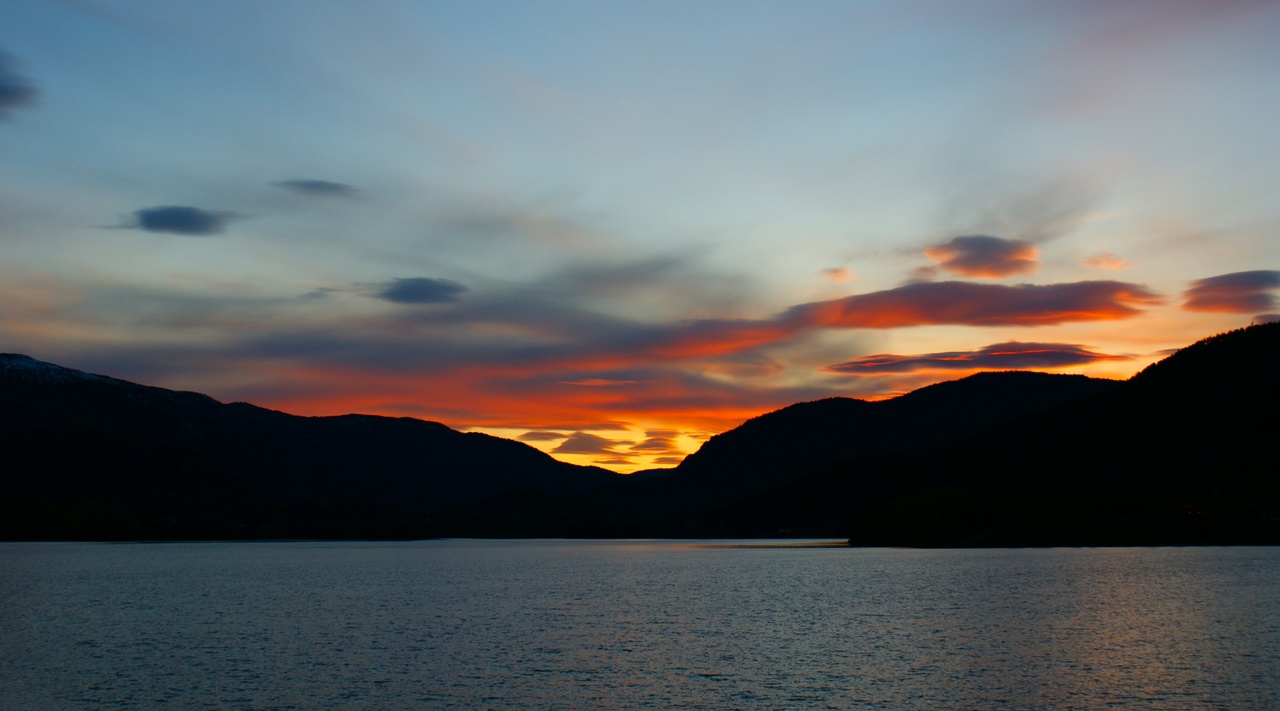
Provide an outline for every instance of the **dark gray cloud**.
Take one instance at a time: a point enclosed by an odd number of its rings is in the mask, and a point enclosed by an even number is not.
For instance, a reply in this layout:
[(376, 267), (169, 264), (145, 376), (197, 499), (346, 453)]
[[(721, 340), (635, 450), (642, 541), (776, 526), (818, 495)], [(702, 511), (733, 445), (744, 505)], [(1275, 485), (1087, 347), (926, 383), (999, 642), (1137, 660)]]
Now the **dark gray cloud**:
[(880, 354), (861, 357), (825, 368), (829, 372), (859, 375), (913, 372), (923, 370), (954, 370), (1052, 368), (1082, 365), (1100, 361), (1128, 360), (1127, 357), (1096, 353), (1076, 344), (1034, 343), (1012, 341), (988, 346), (974, 351), (946, 352), (915, 355)]
[(297, 193), (305, 195), (323, 197), (354, 197), (359, 191), (352, 186), (341, 183), (312, 179), (293, 179), (273, 183), (278, 187)]
[(1267, 314), (1260, 314), (1255, 316), (1252, 321), (1252, 324), (1257, 325), (1280, 322), (1280, 313), (1271, 313)]
[(637, 453), (649, 453), (676, 454), (681, 453), (674, 440), (680, 434), (676, 431), (664, 430), (648, 430), (646, 434), (646, 439), (631, 446), (631, 451)]
[(158, 232), (198, 236), (204, 236), (222, 233), (228, 223), (237, 217), (236, 213), (221, 211), (211, 211), (189, 206), (159, 206), (135, 211), (133, 223), (127, 226), (151, 232)]
[(6, 119), (13, 110), (30, 106), (38, 99), (39, 92), (31, 82), (18, 71), (19, 61), (15, 56), (0, 49), (0, 120)]
[(1278, 302), (1272, 292), (1280, 288), (1280, 271), (1268, 270), (1258, 270), (1225, 274), (1194, 281), (1184, 294), (1185, 301), (1182, 308), (1191, 311), (1237, 313), (1257, 313), (1275, 308)]
[(987, 235), (970, 235), (956, 237), (943, 244), (925, 249), (926, 256), (939, 263), (940, 267), (949, 271), (967, 276), (985, 278), (998, 278), (1034, 272), (1039, 265), (1037, 248), (1025, 240), (1010, 240)]
[(543, 430), (536, 430), (523, 433), (516, 438), (522, 441), (551, 441), (566, 438), (565, 434), (558, 432)]
[(627, 442), (619, 442), (588, 433), (579, 431), (572, 434), (552, 451), (553, 453), (570, 454), (605, 454), (616, 455), (621, 454), (614, 447)]
[(376, 297), (383, 300), (400, 304), (431, 304), (456, 302), (461, 294), (468, 290), (466, 286), (452, 280), (417, 277), (411, 278), (397, 278), (384, 285)]

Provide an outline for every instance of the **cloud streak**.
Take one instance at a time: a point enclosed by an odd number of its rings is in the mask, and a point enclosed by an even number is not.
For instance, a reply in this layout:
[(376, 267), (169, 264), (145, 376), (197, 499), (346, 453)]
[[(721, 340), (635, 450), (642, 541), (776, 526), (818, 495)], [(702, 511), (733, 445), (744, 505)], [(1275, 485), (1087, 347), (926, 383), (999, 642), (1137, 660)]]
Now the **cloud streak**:
[(1129, 261), (1110, 253), (1103, 252), (1091, 255), (1082, 261), (1084, 266), (1094, 269), (1121, 270), (1130, 268), (1132, 265)]
[(189, 206), (159, 206), (136, 210), (133, 214), (133, 223), (126, 226), (150, 232), (167, 233), (195, 236), (208, 236), (223, 233), (228, 223), (237, 217), (235, 213), (223, 211), (211, 211)]
[(1142, 308), (1163, 303), (1162, 296), (1141, 285), (1115, 281), (1086, 281), (1045, 285), (1022, 284), (1011, 286), (948, 281), (913, 283), (892, 289), (796, 306), (783, 315), (782, 322), (814, 327), (882, 329), (929, 325), (1014, 326), (1052, 325), (1070, 322), (1124, 319), (1138, 315)]
[(1184, 292), (1184, 302), (1182, 308), (1189, 311), (1208, 312), (1246, 313), (1267, 311), (1276, 308), (1277, 300), (1273, 292), (1280, 288), (1280, 271), (1268, 270), (1257, 270), (1231, 273), (1197, 280)]
[(1035, 246), (1023, 240), (1011, 240), (985, 235), (956, 236), (944, 244), (934, 246), (925, 250), (925, 255), (948, 271), (966, 276), (992, 279), (1035, 272), (1039, 265), (1039, 255)]
[(360, 192), (355, 188), (346, 184), (322, 180), (310, 179), (293, 179), (274, 183), (275, 186), (300, 194), (309, 196), (346, 198), (355, 196)]
[(0, 120), (7, 119), (13, 110), (28, 107), (34, 104), (39, 96), (39, 92), (31, 82), (18, 71), (19, 61), (15, 56), (0, 49)]
[(890, 373), (906, 373), (934, 370), (1003, 370), (1070, 367), (1105, 361), (1125, 361), (1128, 357), (1097, 353), (1077, 344), (1041, 343), (1011, 341), (1005, 343), (995, 344), (973, 351), (944, 352), (915, 355), (876, 354), (857, 358), (824, 368), (829, 372), (853, 375), (868, 375)]

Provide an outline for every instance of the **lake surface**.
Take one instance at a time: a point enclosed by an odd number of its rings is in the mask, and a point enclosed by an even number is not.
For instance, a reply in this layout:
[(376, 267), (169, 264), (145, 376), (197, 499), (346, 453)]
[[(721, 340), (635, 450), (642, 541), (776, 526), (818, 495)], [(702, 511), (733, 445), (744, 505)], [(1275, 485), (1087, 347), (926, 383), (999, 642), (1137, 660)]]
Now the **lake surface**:
[(146, 708), (219, 709), (1097, 709), (1280, 709), (1280, 548), (1071, 549), (935, 551), (880, 549), (743, 547), (700, 542), (430, 541), (379, 543), (0, 544), (0, 708), (13, 710)]

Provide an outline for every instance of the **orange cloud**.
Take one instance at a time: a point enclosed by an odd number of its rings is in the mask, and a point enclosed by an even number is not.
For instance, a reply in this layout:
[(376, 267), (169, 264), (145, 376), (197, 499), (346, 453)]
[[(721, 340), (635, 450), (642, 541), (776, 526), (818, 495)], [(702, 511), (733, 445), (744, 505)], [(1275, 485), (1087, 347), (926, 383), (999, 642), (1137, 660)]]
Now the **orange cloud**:
[(1185, 301), (1182, 308), (1190, 311), (1236, 313), (1262, 312), (1275, 308), (1277, 301), (1272, 292), (1280, 288), (1280, 271), (1258, 270), (1232, 273), (1196, 280), (1184, 293)]
[(820, 273), (825, 278), (831, 281), (838, 282), (845, 282), (853, 280), (854, 276), (853, 272), (846, 267), (835, 267), (833, 268), (823, 269)]
[(1131, 268), (1132, 264), (1128, 261), (1113, 254), (1104, 252), (1091, 255), (1083, 261), (1084, 266), (1095, 269), (1120, 270)]
[(960, 282), (928, 282), (912, 283), (893, 289), (793, 307), (784, 317), (789, 322), (829, 328), (893, 328), (926, 325), (1025, 326), (1051, 325), (1068, 322), (1125, 319), (1141, 313), (1140, 307), (1162, 304), (1163, 297), (1140, 285), (1111, 281), (1086, 281), (1048, 285), (1023, 284), (1014, 286)]

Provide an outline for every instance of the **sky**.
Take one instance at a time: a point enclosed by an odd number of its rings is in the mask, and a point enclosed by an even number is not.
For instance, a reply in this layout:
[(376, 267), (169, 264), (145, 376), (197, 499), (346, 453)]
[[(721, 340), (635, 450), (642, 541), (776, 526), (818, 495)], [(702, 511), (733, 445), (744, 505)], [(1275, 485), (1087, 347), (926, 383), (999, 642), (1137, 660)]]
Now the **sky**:
[(1024, 369), (1122, 379), (1202, 336), (1280, 318), (1280, 3), (1237, 0), (935, 2), (573, 1), (11, 1), (0, 4), (0, 349), (82, 370), (307, 415), (361, 413), (414, 417), (521, 440), (566, 461), (623, 471), (672, 466), (712, 435), (787, 404), (833, 396), (881, 399), (985, 370)]

